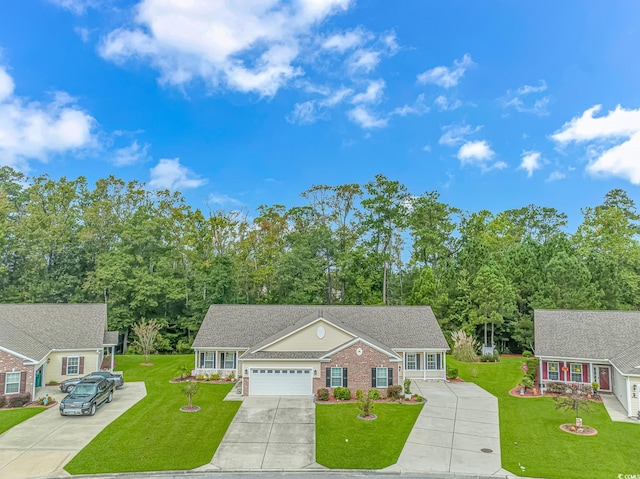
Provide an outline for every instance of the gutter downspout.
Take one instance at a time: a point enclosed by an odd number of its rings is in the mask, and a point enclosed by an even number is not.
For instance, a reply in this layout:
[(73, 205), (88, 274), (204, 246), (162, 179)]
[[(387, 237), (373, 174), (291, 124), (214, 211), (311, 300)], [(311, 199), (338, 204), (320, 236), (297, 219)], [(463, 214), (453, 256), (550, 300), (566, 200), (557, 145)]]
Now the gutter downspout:
[(632, 416), (631, 409), (631, 389), (630, 380), (629, 376), (626, 376), (626, 389), (627, 409), (626, 407), (627, 412), (627, 416), (630, 417)]

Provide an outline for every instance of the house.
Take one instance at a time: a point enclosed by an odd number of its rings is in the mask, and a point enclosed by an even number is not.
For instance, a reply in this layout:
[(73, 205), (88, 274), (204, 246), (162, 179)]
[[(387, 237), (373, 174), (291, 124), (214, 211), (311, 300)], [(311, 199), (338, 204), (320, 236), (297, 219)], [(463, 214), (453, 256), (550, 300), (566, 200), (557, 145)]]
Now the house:
[(630, 417), (638, 415), (640, 387), (640, 311), (586, 311), (564, 310), (535, 310), (534, 315), (536, 355), (540, 360), (540, 375), (542, 386), (550, 382), (561, 382), (571, 384), (589, 384), (597, 382), (601, 392), (614, 394)]
[(243, 395), (312, 395), (320, 388), (349, 387), (354, 394), (356, 390), (385, 389), (391, 385), (401, 384), (405, 378), (426, 379), (446, 379), (446, 351), (450, 349), (430, 307), (353, 306), (212, 305), (206, 315), (192, 346), (195, 351), (194, 375), (218, 374), (242, 379)]
[(52, 382), (59, 382), (72, 377), (85, 375), (101, 369), (105, 348), (110, 355), (111, 363), (108, 367), (113, 368), (113, 354), (118, 341), (118, 332), (107, 332), (107, 304), (1, 304), (0, 309), (0, 395), (27, 393), (35, 400), (37, 388)]

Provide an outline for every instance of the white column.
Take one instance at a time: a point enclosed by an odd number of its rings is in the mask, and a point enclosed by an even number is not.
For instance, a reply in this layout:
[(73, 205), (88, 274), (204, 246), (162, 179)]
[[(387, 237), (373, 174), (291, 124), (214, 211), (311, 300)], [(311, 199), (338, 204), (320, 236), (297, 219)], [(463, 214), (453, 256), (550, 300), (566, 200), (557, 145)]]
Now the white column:
[(116, 346), (115, 345), (111, 347), (112, 351), (111, 351), (110, 370), (112, 373), (114, 369), (115, 359), (115, 350)]
[(427, 378), (427, 365), (428, 359), (427, 352), (425, 351), (423, 351), (423, 379), (426, 380)]
[(446, 351), (444, 351), (440, 354), (442, 354), (442, 360), (443, 374), (443, 378), (446, 382), (446, 374), (447, 370), (446, 363)]

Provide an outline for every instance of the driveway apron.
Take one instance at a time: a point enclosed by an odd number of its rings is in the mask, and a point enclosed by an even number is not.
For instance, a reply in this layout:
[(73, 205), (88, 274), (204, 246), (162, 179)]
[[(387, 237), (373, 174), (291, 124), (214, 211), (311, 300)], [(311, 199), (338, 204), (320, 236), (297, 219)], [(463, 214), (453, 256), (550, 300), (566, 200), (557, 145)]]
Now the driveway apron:
[(423, 408), (412, 430), (396, 464), (386, 470), (421, 473), (430, 472), (440, 472), (490, 475), (507, 473), (501, 466), (498, 403), (497, 398), (473, 383), (451, 383), (414, 380), (412, 384), (412, 390), (426, 398), (427, 402)]
[(197, 469), (248, 470), (268, 470), (301, 469), (315, 464), (315, 406), (311, 397), (275, 396), (245, 398), (209, 465)]
[[(140, 400), (146, 396), (146, 389), (143, 382), (129, 383), (114, 393), (113, 401), (100, 407), (94, 416), (70, 417), (60, 417), (58, 404), (53, 406), (47, 410), (15, 426), (0, 436), (0, 479), (20, 479), (36, 477), (62, 477), (70, 475), (62, 468), (82, 449), (109, 424)], [(55, 390), (46, 391), (59, 402), (66, 395)]]

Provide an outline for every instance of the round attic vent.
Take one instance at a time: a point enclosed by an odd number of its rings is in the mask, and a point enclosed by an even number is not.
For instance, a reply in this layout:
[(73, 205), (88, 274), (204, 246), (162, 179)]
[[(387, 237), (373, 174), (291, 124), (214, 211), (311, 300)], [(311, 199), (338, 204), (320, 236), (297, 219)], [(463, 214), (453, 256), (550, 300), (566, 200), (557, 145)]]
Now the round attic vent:
[(361, 356), (363, 352), (361, 348), (357, 348), (356, 350), (356, 354), (359, 356)]
[(317, 331), (317, 337), (321, 339), (324, 338), (325, 334), (325, 330), (323, 326), (318, 326)]

